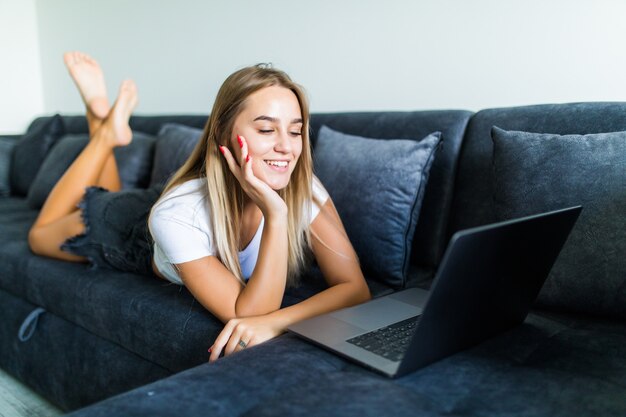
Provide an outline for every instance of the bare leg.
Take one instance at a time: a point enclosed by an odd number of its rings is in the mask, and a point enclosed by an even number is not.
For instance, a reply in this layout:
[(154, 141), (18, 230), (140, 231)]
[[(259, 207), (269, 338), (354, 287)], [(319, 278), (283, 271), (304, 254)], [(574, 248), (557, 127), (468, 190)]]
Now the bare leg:
[[(107, 96), (106, 87), (102, 70), (98, 63), (88, 55), (80, 52), (69, 52), (64, 54), (64, 62), (73, 80), (76, 85), (85, 104), (86, 110), (86, 116), (89, 128), (90, 136), (92, 139), (100, 126), (109, 113), (110, 107)], [(97, 181), (97, 185), (112, 191), (119, 191), (121, 188), (121, 183), (114, 155), (110, 155), (106, 162)]]
[(126, 146), (132, 139), (132, 133), (128, 123), (131, 114), (137, 103), (137, 91), (134, 82), (127, 80), (122, 83), (117, 101), (108, 116), (94, 133), (93, 137), (85, 148), (68, 169), (55, 186), (48, 197), (29, 233), (29, 244), (34, 253), (55, 258), (76, 261), (85, 261), (80, 257), (74, 256), (60, 250), (60, 244), (70, 237), (83, 232), (84, 228), (77, 205), (84, 195), (86, 187), (98, 185), (98, 180), (105, 164), (116, 146)]

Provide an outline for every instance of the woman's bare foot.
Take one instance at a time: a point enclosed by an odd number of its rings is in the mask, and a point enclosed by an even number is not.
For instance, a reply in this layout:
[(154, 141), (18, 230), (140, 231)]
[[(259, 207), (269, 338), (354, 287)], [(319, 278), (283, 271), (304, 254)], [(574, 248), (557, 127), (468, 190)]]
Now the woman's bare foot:
[(64, 61), (72, 78), (77, 86), (88, 112), (91, 112), (96, 118), (101, 119), (105, 118), (108, 114), (110, 110), (103, 73), (98, 63), (88, 55), (80, 52), (68, 52), (64, 54)]
[(108, 116), (104, 121), (99, 131), (103, 131), (108, 140), (112, 146), (124, 146), (129, 144), (132, 139), (132, 132), (129, 124), (129, 120), (132, 113), (138, 102), (137, 89), (133, 80), (124, 80), (120, 87), (118, 97), (110, 111)]

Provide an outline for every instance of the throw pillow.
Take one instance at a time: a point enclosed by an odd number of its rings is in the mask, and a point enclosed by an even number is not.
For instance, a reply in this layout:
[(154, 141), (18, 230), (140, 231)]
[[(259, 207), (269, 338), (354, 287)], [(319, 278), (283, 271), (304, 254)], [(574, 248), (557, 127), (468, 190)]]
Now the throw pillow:
[(145, 188), (149, 186), (152, 164), (154, 156), (156, 137), (149, 134), (137, 131), (133, 131), (133, 137), (132, 141), (129, 145), (122, 147), (116, 147), (114, 151), (115, 157), (117, 164), (123, 189), (136, 188)]
[(10, 182), (9, 178), (11, 159), (13, 149), (17, 141), (15, 139), (11, 139), (4, 137), (0, 137), (0, 197), (2, 197), (10, 195)]
[(321, 126), (314, 152), (315, 172), (330, 194), (360, 260), (364, 274), (394, 288), (404, 287), (410, 260), (411, 246), (431, 165), (441, 140), (440, 132), (433, 133), (419, 141), (403, 139), (371, 139), (337, 132), (326, 126)]
[(184, 163), (188, 158), (202, 135), (203, 130), (173, 123), (163, 125), (157, 136), (154, 163), (151, 177), (150, 186), (163, 186), (168, 180)]
[[(87, 134), (65, 135), (50, 152), (44, 161), (28, 192), (27, 199), (29, 206), (36, 209), (42, 207), (48, 195), (57, 182), (88, 143), (90, 138)], [(115, 148), (114, 153), (123, 189), (134, 188), (144, 188), (148, 185), (155, 138), (140, 132), (133, 132), (133, 140), (129, 145)]]
[(494, 126), (491, 133), (494, 144), (493, 163), (495, 182), (495, 208), (497, 216), (502, 220), (580, 204), (583, 210), (548, 278), (538, 298), (540, 304), (568, 311), (614, 315), (626, 319), (626, 169), (626, 132), (579, 135), (542, 134), (502, 130)]
[(148, 228), (148, 218), (150, 211), (160, 194), (156, 188), (123, 190), (119, 192), (110, 192), (98, 187), (89, 187), (83, 199), (79, 205), (82, 210), (82, 215), (86, 228), (84, 233), (66, 240), (61, 247), (65, 251), (85, 257), (89, 260), (92, 268), (106, 268), (148, 275), (152, 275), (152, 241)]
[(61, 116), (57, 114), (46, 121), (38, 124), (33, 128), (26, 132), (15, 146), (12, 157), (10, 174), (11, 188), (13, 194), (22, 196), (26, 195), (42, 164), (48, 152), (55, 144), (60, 137), (64, 134), (65, 128)]

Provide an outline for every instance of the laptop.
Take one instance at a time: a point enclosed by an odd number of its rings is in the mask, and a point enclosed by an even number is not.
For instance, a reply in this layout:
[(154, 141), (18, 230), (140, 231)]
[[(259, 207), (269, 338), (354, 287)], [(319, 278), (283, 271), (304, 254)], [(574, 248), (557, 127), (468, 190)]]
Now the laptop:
[(451, 238), (430, 290), (413, 288), (371, 300), (365, 303), (308, 319), (289, 326), (288, 330), (305, 339), (389, 377), (399, 377), (459, 351), (468, 348), (522, 323), (526, 317), (579, 215), (583, 207), (577, 206), (460, 231)]

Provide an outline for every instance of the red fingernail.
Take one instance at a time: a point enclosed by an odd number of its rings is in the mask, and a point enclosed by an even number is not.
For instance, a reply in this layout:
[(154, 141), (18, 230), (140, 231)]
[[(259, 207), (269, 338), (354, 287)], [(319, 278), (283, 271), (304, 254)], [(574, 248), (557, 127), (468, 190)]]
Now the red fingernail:
[(243, 147), (243, 142), (241, 136), (237, 135), (237, 139), (241, 148)]
[(222, 154), (225, 154), (225, 152), (222, 146), (219, 146), (219, 149)]
[(246, 162), (249, 162), (251, 158), (250, 155), (247, 155), (246, 160)]
[(208, 351), (210, 354), (212, 352), (212, 348), (209, 348)]

